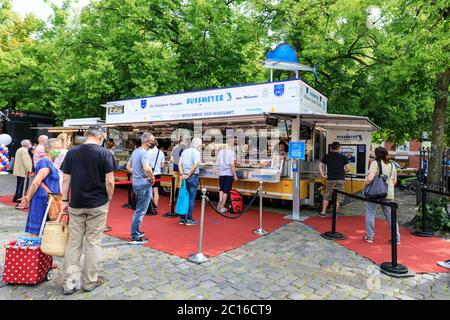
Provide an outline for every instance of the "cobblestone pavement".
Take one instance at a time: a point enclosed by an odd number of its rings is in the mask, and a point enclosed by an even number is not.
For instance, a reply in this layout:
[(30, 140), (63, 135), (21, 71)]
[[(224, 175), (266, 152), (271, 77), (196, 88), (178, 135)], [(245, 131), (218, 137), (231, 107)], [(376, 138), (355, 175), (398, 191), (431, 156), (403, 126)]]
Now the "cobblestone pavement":
[[(61, 259), (56, 259), (58, 266), (54, 280), (33, 286), (10, 285), (0, 282), (0, 299), (42, 299), (46, 300), (61, 299), (212, 299), (356, 299), (450, 299), (450, 275), (445, 273), (429, 274), (419, 274), (412, 278), (396, 279), (380, 274), (377, 267), (370, 261), (335, 243), (321, 238), (318, 232), (299, 222), (293, 222), (263, 237), (216, 257), (201, 265), (192, 264), (184, 259), (149, 248), (138, 246), (130, 246), (127, 242), (105, 235), (102, 242), (103, 249), (99, 266), (100, 273), (107, 278), (106, 284), (90, 293), (76, 293), (71, 296), (62, 296), (61, 291)], [(22, 233), (26, 219), (25, 213), (0, 204), (0, 243), (3, 244)], [(1, 194), (11, 194), (11, 190), (14, 186), (11, 177), (0, 177)], [(0, 265), (3, 265), (4, 250), (3, 245), (0, 249)], [(0, 266), (0, 275), (4, 270)]]

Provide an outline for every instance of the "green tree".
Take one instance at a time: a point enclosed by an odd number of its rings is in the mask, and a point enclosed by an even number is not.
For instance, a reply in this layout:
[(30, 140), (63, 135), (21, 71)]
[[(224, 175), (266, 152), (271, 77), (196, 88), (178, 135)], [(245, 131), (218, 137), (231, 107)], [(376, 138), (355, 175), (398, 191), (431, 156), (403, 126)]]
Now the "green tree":
[[(447, 104), (449, 77), (448, 1), (410, 0), (371, 1), (361, 0), (308, 0), (304, 1), (286, 0), (278, 2), (255, 0), (254, 4), (259, 11), (266, 28), (273, 30), (272, 42), (285, 41), (294, 45), (299, 52), (301, 61), (310, 65), (319, 65), (322, 82), (316, 84), (329, 98), (329, 112), (363, 115), (368, 116), (383, 128), (383, 132), (375, 136), (398, 144), (409, 139), (419, 139), (424, 131), (432, 131), (433, 159), (430, 164), (430, 182), (436, 184), (439, 179), (438, 172), (440, 156), (449, 133)], [(314, 81), (309, 74), (304, 74), (305, 79)]]
[(43, 31), (44, 25), (35, 15), (28, 15), (23, 19), (16, 13), (12, 11), (11, 1), (7, 0), (0, 0), (0, 104), (0, 108), (9, 107), (13, 109), (37, 103), (34, 99), (35, 91), (39, 89), (37, 85), (39, 82), (41, 70), (41, 58), (37, 53), (34, 39), (39, 33)]
[(53, 67), (53, 79), (47, 79), (54, 84), (57, 91), (54, 108), (60, 119), (79, 116), (96, 115), (105, 112), (99, 105), (108, 101), (133, 97), (170, 93), (247, 83), (262, 80), (265, 76), (259, 64), (265, 52), (258, 39), (262, 37), (258, 28), (241, 13), (232, 1), (177, 1), (159, 0), (155, 1), (137, 0), (124, 1), (110, 0), (93, 2), (84, 9), (79, 17), (54, 33), (55, 61)]

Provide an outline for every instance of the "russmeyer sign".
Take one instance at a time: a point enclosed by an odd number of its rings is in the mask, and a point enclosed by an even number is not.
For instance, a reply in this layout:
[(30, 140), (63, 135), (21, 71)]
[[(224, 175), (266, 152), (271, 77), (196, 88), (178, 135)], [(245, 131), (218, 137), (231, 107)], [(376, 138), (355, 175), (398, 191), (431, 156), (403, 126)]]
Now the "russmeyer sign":
[(310, 113), (326, 113), (326, 98), (301, 80), (286, 81), (249, 85), (245, 86), (166, 95), (117, 101), (112, 102), (116, 105), (123, 105), (124, 109), (122, 113), (107, 112), (106, 123), (120, 123), (147, 122), (170, 120), (190, 120), (214, 117), (224, 117), (246, 115), (258, 115), (266, 112), (271, 113), (287, 113), (291, 114)]

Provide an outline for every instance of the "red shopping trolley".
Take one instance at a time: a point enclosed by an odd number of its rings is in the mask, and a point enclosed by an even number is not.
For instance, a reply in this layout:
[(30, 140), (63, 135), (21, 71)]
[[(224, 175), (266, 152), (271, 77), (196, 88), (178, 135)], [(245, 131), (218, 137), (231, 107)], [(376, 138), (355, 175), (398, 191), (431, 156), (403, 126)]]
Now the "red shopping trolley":
[[(49, 281), (49, 280), (53, 279), (54, 273), (52, 269), (53, 267), (53, 257), (42, 252), (40, 246), (36, 245), (16, 245), (18, 241), (13, 241), (6, 245), (5, 246), (5, 261), (3, 277), (3, 282), (11, 284), (37, 284), (45, 280)], [(42, 222), (39, 237), (41, 237), (47, 219), (49, 208), (54, 198), (51, 197), (46, 209)]]
[(40, 250), (40, 246), (16, 246), (16, 241), (13, 241), (5, 246), (6, 250), (3, 278), (3, 282), (11, 284), (37, 284), (45, 280), (52, 280), (54, 273), (52, 269), (53, 258)]

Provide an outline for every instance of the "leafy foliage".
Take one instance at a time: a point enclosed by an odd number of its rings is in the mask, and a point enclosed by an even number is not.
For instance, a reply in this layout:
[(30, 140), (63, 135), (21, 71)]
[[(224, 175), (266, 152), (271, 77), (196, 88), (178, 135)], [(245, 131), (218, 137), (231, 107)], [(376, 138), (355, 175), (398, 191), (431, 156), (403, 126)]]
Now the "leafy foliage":
[[(435, 231), (450, 232), (450, 212), (448, 211), (448, 207), (449, 201), (447, 197), (441, 197), (428, 203), (427, 204), (427, 225), (430, 230)], [(419, 206), (417, 215), (415, 216), (414, 223), (416, 228), (419, 229), (422, 227), (422, 211), (421, 206)]]
[[(400, 143), (408, 139), (418, 139), (424, 131), (432, 132), (432, 117), (436, 99), (449, 94), (436, 87), (437, 76), (449, 66), (448, 2), (443, 0), (357, 0), (284, 0), (280, 1), (258, 0), (94, 0), (78, 14), (71, 14), (71, 0), (64, 0), (62, 7), (54, 6), (48, 25), (31, 14), (23, 18), (11, 10), (10, 0), (0, 0), (0, 108), (53, 111), (60, 119), (104, 115), (100, 104), (111, 100), (260, 82), (267, 79), (267, 73), (261, 66), (266, 50), (282, 41), (294, 45), (299, 53), (300, 62), (309, 65), (318, 65), (321, 82), (316, 82), (310, 73), (300, 75), (329, 97), (329, 112), (368, 116), (384, 129), (373, 137), (378, 141), (388, 140)], [(275, 74), (280, 80), (292, 76), (287, 72), (281, 71)], [(448, 119), (450, 114), (447, 109), (447, 119), (439, 120), (450, 131)]]

